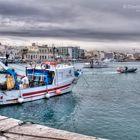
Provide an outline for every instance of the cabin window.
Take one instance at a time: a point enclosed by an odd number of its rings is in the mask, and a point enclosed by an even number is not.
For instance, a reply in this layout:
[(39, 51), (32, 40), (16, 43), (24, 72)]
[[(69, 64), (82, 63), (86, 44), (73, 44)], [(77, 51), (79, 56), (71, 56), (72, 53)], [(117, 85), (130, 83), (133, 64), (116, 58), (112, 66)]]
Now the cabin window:
[(40, 70), (34, 69), (36, 70), (30, 69), (27, 70), (27, 75), (29, 79), (29, 82), (31, 87), (38, 86), (48, 85), (53, 84), (53, 82), (55, 74), (53, 71), (44, 70), (40, 69), (42, 70), (38, 69)]

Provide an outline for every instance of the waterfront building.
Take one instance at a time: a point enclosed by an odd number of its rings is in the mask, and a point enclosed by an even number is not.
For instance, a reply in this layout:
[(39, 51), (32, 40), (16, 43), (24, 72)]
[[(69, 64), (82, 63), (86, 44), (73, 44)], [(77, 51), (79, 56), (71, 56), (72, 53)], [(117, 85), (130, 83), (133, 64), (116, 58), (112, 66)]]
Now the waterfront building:
[(123, 61), (127, 59), (127, 55), (123, 53), (118, 52), (114, 52), (114, 59), (118, 61)]
[(12, 46), (6, 46), (6, 44), (2, 50), (1, 48), (1, 52), (2, 56), (4, 56), (5, 57), (7, 53), (9, 56), (9, 58), (7, 59), (12, 60), (17, 59), (15, 58), (22, 56), (20, 54), (21, 48), (20, 47)]
[(39, 60), (43, 61), (48, 60), (53, 60), (53, 55), (55, 58), (54, 53), (54, 48), (50, 47), (47, 45), (41, 45), (43, 46), (38, 46), (38, 49), (39, 53), (38, 54)]
[(134, 60), (135, 60), (134, 55), (135, 54), (129, 54), (131, 53), (128, 54), (127, 52), (126, 56), (126, 60), (128, 61), (131, 60), (129, 61)]
[(100, 51), (99, 55), (100, 59), (100, 60), (104, 60), (105, 58), (105, 52), (104, 51)]
[(51, 47), (47, 45), (45, 45), (39, 46), (36, 45), (29, 47), (29, 50), (27, 54), (26, 55), (26, 59), (31, 61), (35, 60), (36, 61), (42, 61), (40, 62), (48, 60), (50, 61), (53, 60), (55, 56), (53, 55), (57, 54), (54, 52), (56, 51), (54, 47), (51, 46)]
[(91, 51), (85, 51), (85, 58), (88, 59), (92, 58), (93, 56)]
[(85, 59), (85, 50), (83, 49), (79, 49), (79, 58), (81, 59)]
[(38, 51), (36, 50), (29, 50), (27, 54), (26, 55), (26, 60), (34, 61), (32, 60), (37, 61), (38, 61), (39, 57), (38, 59)]
[(104, 59), (114, 59), (114, 54), (111, 52), (105, 52), (104, 55)]
[(68, 60), (78, 59), (82, 57), (83, 55), (84, 57), (84, 54), (83, 50), (79, 49), (81, 48), (76, 46), (75, 47), (71, 46), (66, 46), (64, 47), (59, 47), (57, 48), (60, 56), (64, 58), (62, 59), (70, 59)]
[(138, 52), (137, 52), (133, 54), (134, 59), (136, 60), (140, 60), (140, 53)]
[(27, 54), (26, 55), (26, 59), (31, 61), (33, 60), (37, 61), (37, 60), (41, 61), (41, 62), (46, 60), (51, 61), (56, 59), (67, 60), (80, 59), (78, 58), (83, 59), (85, 56), (85, 51), (79, 47), (75, 46), (74, 47), (72, 46), (66, 46), (60, 47), (62, 46), (56, 47), (54, 44), (50, 45), (46, 45), (38, 46), (40, 45), (31, 44), (33, 45), (27, 48), (29, 49)]
[(5, 45), (2, 45), (0, 42), (0, 52), (3, 52), (5, 49)]

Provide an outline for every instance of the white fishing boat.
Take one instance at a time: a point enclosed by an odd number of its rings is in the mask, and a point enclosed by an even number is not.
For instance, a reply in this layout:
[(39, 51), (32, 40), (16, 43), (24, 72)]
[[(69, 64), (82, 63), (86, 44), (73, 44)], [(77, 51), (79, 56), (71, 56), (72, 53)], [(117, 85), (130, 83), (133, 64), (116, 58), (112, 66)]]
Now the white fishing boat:
[(104, 62), (100, 61), (96, 61), (92, 60), (88, 63), (84, 63), (84, 66), (82, 67), (87, 68), (108, 68), (108, 65)]
[[(77, 77), (79, 77), (80, 73), (78, 73), (78, 71), (75, 71), (74, 67), (71, 65), (58, 64), (51, 62), (42, 63), (40, 66), (35, 66), (37, 65), (31, 66), (26, 68), (26, 75), (24, 76), (19, 75), (14, 71), (6, 66), (1, 62), (0, 61), (0, 65), (6, 72), (6, 79), (5, 83), (1, 83), (0, 86), (0, 105), (5, 105), (9, 104), (22, 103), (30, 101), (32, 101), (44, 98), (49, 98), (53, 96), (60, 95), (71, 91)], [(76, 76), (75, 77), (75, 72), (76, 72)]]

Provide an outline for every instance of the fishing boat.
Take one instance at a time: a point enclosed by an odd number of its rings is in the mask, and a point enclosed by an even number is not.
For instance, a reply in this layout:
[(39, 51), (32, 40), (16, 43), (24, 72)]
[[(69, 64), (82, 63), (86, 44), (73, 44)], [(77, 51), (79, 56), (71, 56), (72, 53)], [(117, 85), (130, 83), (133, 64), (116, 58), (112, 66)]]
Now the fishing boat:
[(119, 67), (118, 69), (117, 67), (117, 72), (122, 73), (135, 73), (137, 70), (137, 68), (128, 68), (126, 67), (122, 68), (124, 67)]
[(108, 65), (104, 62), (98, 60), (94, 61), (96, 60), (92, 60), (88, 63), (84, 63), (84, 66), (82, 67), (87, 68), (108, 68)]
[(62, 64), (57, 64), (54, 62), (47, 62), (43, 63), (40, 65), (33, 65), (26, 67), (26, 75), (21, 75), (17, 74), (14, 70), (6, 66), (1, 62), (0, 61), (0, 65), (6, 72), (6, 80), (4, 83), (0, 83), (0, 105), (14, 104), (18, 103), (22, 103), (30, 101), (32, 101), (44, 98), (49, 98), (53, 96), (59, 95), (72, 91), (72, 87), (74, 86), (75, 81), (77, 81), (79, 77), (81, 72), (77, 71), (76, 73), (80, 73), (79, 74), (75, 75), (75, 72), (76, 71), (72, 65)]

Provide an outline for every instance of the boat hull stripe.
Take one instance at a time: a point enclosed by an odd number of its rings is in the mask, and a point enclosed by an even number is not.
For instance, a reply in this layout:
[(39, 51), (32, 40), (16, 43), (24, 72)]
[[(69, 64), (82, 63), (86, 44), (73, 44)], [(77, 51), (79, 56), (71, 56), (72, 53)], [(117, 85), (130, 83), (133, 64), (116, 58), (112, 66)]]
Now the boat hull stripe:
[[(31, 96), (25, 97), (24, 95), (24, 99), (31, 98), (39, 96), (42, 96), (46, 94), (46, 93), (42, 93), (44, 94), (40, 94)], [(71, 87), (67, 87), (63, 89), (61, 90), (63, 91), (67, 89)], [(48, 93), (49, 94), (55, 94), (55, 91), (51, 92)]]
[(23, 96), (24, 97), (33, 95), (41, 93), (45, 93), (51, 91), (63, 88), (70, 86), (72, 84), (68, 84), (66, 85), (54, 88), (44, 90), (32, 92), (27, 93), (23, 93), (22, 97)]
[[(33, 96), (26, 96), (26, 97), (24, 96), (24, 99), (27, 99), (27, 98), (33, 98), (38, 96), (44, 96), (46, 93), (38, 94), (37, 92), (36, 94), (33, 94)], [(67, 90), (68, 88), (71, 88), (68, 85), (65, 85), (65, 87), (63, 86), (63, 89), (61, 89), (63, 91), (63, 90)], [(15, 102), (16, 101), (18, 100), (18, 98), (16, 99), (7, 100), (7, 101), (13, 102), (13, 101)], [(52, 91), (49, 94), (54, 94), (55, 93), (54, 88), (53, 89), (50, 89)], [(57, 89), (60, 89), (60, 87), (57, 88)], [(3, 101), (0, 101), (1, 104)], [(69, 84), (70, 86), (71, 84)], [(38, 95), (36, 95), (37, 93)], [(56, 88), (55, 88), (56, 89)]]

